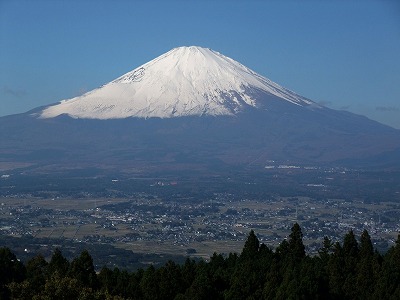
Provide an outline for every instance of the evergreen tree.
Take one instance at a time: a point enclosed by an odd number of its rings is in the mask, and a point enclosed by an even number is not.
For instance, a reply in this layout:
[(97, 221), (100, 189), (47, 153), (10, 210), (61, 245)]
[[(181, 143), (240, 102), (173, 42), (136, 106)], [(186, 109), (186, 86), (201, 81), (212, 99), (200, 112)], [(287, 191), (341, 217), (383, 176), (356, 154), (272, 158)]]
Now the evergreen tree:
[(284, 261), (288, 259), (289, 257), (290, 250), (288, 241), (286, 239), (282, 241), (276, 249), (275, 253), (278, 260), (280, 261)]
[(253, 230), (252, 229), (246, 241), (239, 260), (235, 267), (235, 268), (231, 277), (231, 282), (230, 289), (226, 292), (225, 299), (260, 299), (263, 293), (266, 271), (270, 264), (269, 257), (271, 253), (265, 245), (261, 245)]
[(181, 271), (178, 265), (177, 265), (172, 261), (168, 261), (165, 265), (158, 270), (159, 275), (158, 276), (160, 280), (159, 282), (160, 294), (160, 298), (166, 300), (170, 299), (173, 300), (177, 294), (184, 292), (181, 285), (182, 280), (181, 275)]
[(184, 298), (189, 300), (199, 300), (218, 299), (218, 295), (213, 287), (207, 269), (207, 265), (202, 262), (197, 265), (195, 278), (191, 286), (187, 289), (185, 293)]
[(264, 284), (265, 276), (260, 270), (260, 266), (258, 261), (245, 261), (237, 264), (237, 266), (233, 274), (232, 273), (230, 288), (227, 292), (225, 296), (226, 299), (236, 300), (245, 299), (260, 299), (262, 296), (263, 288)]
[(7, 284), (14, 282), (18, 283), (22, 282), (25, 278), (26, 272), (25, 266), (18, 260), (14, 253), (13, 254), (9, 248), (0, 248), (0, 299), (8, 299), (9, 295), (9, 289), (7, 288)]
[(234, 272), (234, 266), (229, 260), (232, 258), (231, 255), (225, 260), (222, 254), (214, 253), (210, 260), (208, 269), (210, 274), (212, 284), (220, 296), (222, 296), (225, 290), (229, 288), (232, 273)]
[(188, 289), (192, 284), (194, 280), (195, 279), (197, 266), (195, 261), (189, 258), (188, 257), (185, 261), (185, 262), (181, 269), (182, 279), (181, 285), (182, 285), (184, 290)]
[(270, 268), (266, 274), (265, 283), (264, 282), (263, 293), (263, 298), (267, 300), (277, 299), (276, 298), (276, 296), (281, 283), (283, 279), (281, 275), (281, 271), (280, 266), (276, 260), (275, 259), (272, 263)]
[(153, 265), (150, 265), (145, 271), (142, 278), (140, 283), (141, 293), (143, 295), (143, 299), (153, 300), (162, 299), (160, 296), (159, 285), (159, 281), (158, 274), (155, 269)]
[(376, 279), (376, 270), (374, 270), (374, 256), (373, 247), (368, 231), (364, 230), (361, 236), (360, 243), (359, 260), (356, 267), (357, 274), (356, 281), (356, 286), (357, 294), (360, 299), (368, 299), (374, 292), (374, 286)]
[(37, 294), (32, 290), (32, 286), (28, 280), (24, 280), (24, 281), (18, 283), (14, 281), (9, 284), (8, 285), (9, 292), (9, 296), (6, 297), (5, 295), (0, 295), (0, 299), (10, 299), (27, 300), (31, 300), (33, 295)]
[(31, 293), (34, 294), (38, 293), (40, 291), (44, 288), (46, 282), (47, 274), (47, 268), (48, 264), (42, 255), (37, 255), (29, 260), (26, 264), (27, 276), (27, 281), (28, 281), (31, 288)]
[(301, 229), (298, 223), (295, 223), (292, 228), (291, 230), (291, 234), (289, 236), (289, 250), (292, 262), (299, 262), (304, 258), (306, 254), (305, 251), (305, 247), (302, 240), (303, 236)]
[(343, 286), (343, 290), (345, 295), (347, 299), (355, 299), (357, 296), (357, 289), (355, 288), (356, 284), (356, 268), (358, 263), (358, 259), (359, 251), (358, 244), (355, 235), (351, 229), (348, 234), (345, 235), (343, 244), (344, 260), (344, 273), (346, 274), (345, 279)]
[(57, 272), (58, 274), (63, 276), (64, 275), (68, 272), (69, 266), (69, 262), (62, 254), (61, 250), (57, 247), (54, 251), (50, 261), (48, 265), (48, 274), (51, 275)]
[(251, 230), (246, 241), (241, 254), (240, 258), (244, 260), (252, 259), (256, 257), (258, 253), (259, 249), (259, 241), (253, 230)]
[(325, 235), (323, 243), (323, 247), (318, 251), (319, 255), (323, 262), (323, 263), (327, 263), (329, 259), (331, 252), (332, 254), (333, 245), (332, 241), (326, 236)]
[(298, 281), (297, 268), (293, 268), (287, 267), (280, 271), (282, 272), (283, 271), (282, 281), (281, 282), (277, 289), (276, 294), (276, 298), (274, 299), (296, 299), (296, 295), (298, 288)]
[(374, 293), (375, 299), (400, 299), (400, 233), (397, 239), (395, 245), (390, 248), (388, 252), (384, 255), (383, 260), (382, 268), (379, 277), (378, 281), (376, 284), (376, 289)]
[(346, 275), (345, 272), (344, 263), (345, 257), (343, 249), (339, 242), (336, 242), (333, 247), (333, 252), (329, 259), (328, 265), (329, 275), (329, 286), (331, 297), (334, 299), (344, 299), (343, 285), (344, 285)]
[(97, 286), (97, 278), (93, 263), (93, 260), (87, 250), (83, 250), (79, 257), (75, 258), (71, 263), (69, 271), (69, 275), (73, 278), (77, 279), (79, 283), (83, 284), (84, 286), (89, 287), (95, 289)]
[(374, 253), (373, 245), (369, 234), (367, 231), (368, 230), (364, 230), (361, 235), (360, 240), (360, 256), (361, 258), (366, 257), (372, 257)]
[(358, 244), (355, 236), (352, 229), (344, 236), (343, 247), (344, 255), (349, 258), (357, 258), (359, 250), (358, 248)]
[(114, 272), (108, 268), (104, 266), (100, 271), (97, 277), (98, 279), (99, 284), (101, 287), (102, 291), (108, 294), (113, 294), (114, 287), (116, 286), (116, 282), (113, 279)]
[(61, 276), (60, 274), (56, 273), (50, 277), (46, 282), (44, 290), (39, 293), (41, 294), (36, 295), (36, 299), (56, 299), (62, 300), (79, 299), (79, 297), (83, 288), (82, 284), (75, 278), (65, 276)]
[(320, 257), (312, 257), (306, 256), (301, 263), (300, 269), (299, 276), (297, 291), (298, 298), (303, 299), (328, 299), (328, 281), (324, 268), (320, 263)]

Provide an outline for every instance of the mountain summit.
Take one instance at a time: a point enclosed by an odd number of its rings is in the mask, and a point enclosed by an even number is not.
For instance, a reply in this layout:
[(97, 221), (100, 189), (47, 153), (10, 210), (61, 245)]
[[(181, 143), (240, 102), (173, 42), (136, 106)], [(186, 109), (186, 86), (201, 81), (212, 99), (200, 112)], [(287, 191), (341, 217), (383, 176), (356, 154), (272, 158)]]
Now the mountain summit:
[(162, 118), (168, 118), (186, 116), (211, 116), (234, 115), (249, 108), (269, 109), (265, 99), (279, 99), (297, 105), (318, 107), (315, 103), (283, 87), (260, 75), (236, 61), (217, 52), (207, 48), (193, 46), (175, 48), (126, 74), (100, 87), (81, 96), (62, 101), (58, 104), (46, 108), (40, 113), (40, 118), (51, 118), (64, 114), (74, 118), (101, 119), (118, 119), (130, 117), (149, 118), (155, 117)]

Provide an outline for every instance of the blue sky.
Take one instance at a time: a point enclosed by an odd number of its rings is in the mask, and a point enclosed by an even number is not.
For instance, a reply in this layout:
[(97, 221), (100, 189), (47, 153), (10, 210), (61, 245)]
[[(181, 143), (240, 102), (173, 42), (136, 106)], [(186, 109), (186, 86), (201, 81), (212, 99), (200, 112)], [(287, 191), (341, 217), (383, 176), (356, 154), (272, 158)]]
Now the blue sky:
[(36, 107), (53, 103), (72, 97), (100, 86), (175, 47), (194, 45), (211, 48), (240, 62), (276, 82), (302, 95), (331, 108), (348, 110), (400, 129), (400, 2), (396, 1), (227, 1), (138, 1), (39, 1), (0, 0), (0, 116), (24, 112)]

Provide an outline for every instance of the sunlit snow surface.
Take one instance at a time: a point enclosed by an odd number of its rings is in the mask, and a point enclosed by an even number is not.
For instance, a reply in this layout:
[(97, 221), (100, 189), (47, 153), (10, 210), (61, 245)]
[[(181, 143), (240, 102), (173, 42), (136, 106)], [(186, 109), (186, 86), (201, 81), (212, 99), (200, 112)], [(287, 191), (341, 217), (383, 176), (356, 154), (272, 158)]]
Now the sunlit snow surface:
[(40, 118), (50, 118), (65, 114), (74, 118), (111, 119), (132, 117), (147, 118), (155, 117), (166, 118), (183, 116), (208, 115), (214, 116), (223, 115), (233, 115), (249, 106), (258, 108), (264, 106), (256, 98), (257, 91), (261, 90), (267, 93), (297, 105), (306, 106), (315, 103), (291, 91), (284, 88), (235, 61), (211, 49), (191, 46), (175, 48), (145, 64), (105, 85), (81, 96), (70, 99), (48, 107), (42, 111)]

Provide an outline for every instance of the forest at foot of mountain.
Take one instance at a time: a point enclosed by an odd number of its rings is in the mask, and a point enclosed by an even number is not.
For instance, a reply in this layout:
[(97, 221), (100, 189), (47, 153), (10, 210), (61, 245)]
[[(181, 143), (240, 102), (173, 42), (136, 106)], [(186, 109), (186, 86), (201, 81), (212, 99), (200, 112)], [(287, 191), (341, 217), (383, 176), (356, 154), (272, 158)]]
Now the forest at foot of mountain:
[(240, 254), (234, 253), (227, 255), (214, 253), (208, 261), (187, 258), (185, 263), (181, 265), (171, 261), (160, 267), (151, 266), (132, 272), (115, 268), (104, 267), (96, 272), (91, 255), (86, 249), (80, 255), (70, 261), (65, 258), (60, 249), (56, 249), (48, 262), (40, 253), (23, 264), (8, 247), (0, 248), (0, 299), (161, 299), (165, 300), (196, 299), (400, 299), (400, 234), (395, 244), (384, 255), (374, 249), (370, 236), (366, 230), (357, 238), (351, 230), (345, 235), (342, 242), (332, 243), (326, 236), (322, 242), (318, 255), (311, 256), (306, 253), (300, 226), (296, 223), (292, 227), (290, 235), (274, 250), (259, 241), (254, 231), (250, 232)]

